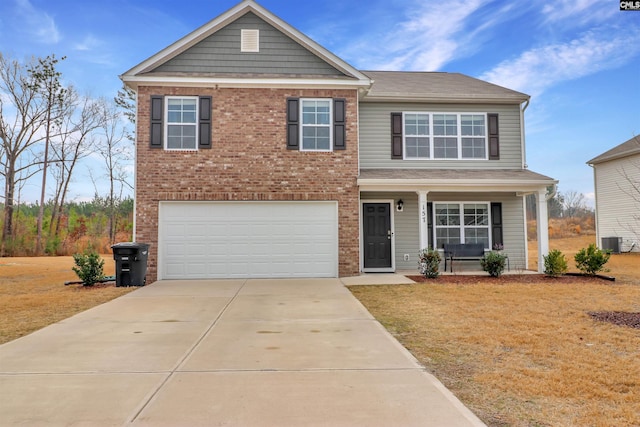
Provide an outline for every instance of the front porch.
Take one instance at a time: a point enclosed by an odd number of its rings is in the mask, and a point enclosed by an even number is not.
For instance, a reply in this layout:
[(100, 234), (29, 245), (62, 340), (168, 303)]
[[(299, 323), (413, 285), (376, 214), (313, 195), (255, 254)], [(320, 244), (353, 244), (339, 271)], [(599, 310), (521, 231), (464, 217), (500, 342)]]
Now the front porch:
[[(415, 272), (411, 275), (418, 274), (418, 254), (422, 248), (442, 248), (445, 243), (483, 243), (487, 252), (499, 246), (509, 258), (509, 269), (505, 269), (507, 274), (519, 274), (528, 270), (528, 261), (525, 195), (536, 194), (537, 216), (540, 220), (537, 233), (539, 273), (543, 268), (543, 256), (548, 253), (547, 186), (557, 183), (550, 178), (525, 170), (460, 171), (450, 170), (363, 170), (358, 180), (361, 202), (361, 272)], [(484, 274), (479, 261), (454, 261), (453, 274)], [(444, 256), (441, 267), (441, 274), (452, 274), (444, 271)]]

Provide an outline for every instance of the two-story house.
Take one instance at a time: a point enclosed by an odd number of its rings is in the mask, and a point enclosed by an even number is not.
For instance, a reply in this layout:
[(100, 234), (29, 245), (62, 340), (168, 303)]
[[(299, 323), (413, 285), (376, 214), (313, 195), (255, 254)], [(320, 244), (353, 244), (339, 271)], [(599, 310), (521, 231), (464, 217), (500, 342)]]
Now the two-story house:
[(527, 95), (459, 74), (361, 71), (342, 60), (253, 1), (246, 0), (123, 74), (120, 78), (137, 92), (135, 240), (151, 244), (147, 279), (262, 277), (337, 277), (377, 271), (416, 270), (419, 249), (451, 243), (482, 242), (488, 250), (496, 244), (503, 244), (512, 266), (527, 267), (525, 194), (538, 194), (538, 239), (540, 257), (548, 252), (545, 193), (556, 181), (526, 169), (523, 113), (530, 99)]

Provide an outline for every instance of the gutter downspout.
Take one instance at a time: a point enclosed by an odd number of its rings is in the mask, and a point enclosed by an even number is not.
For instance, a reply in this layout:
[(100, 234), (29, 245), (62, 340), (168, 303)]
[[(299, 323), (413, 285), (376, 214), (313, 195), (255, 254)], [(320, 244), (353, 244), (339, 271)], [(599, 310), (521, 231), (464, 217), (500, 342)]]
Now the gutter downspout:
[(520, 126), (522, 146), (522, 169), (528, 169), (526, 158), (526, 141), (524, 127), (524, 112), (528, 107), (530, 103), (530, 99), (527, 99), (524, 104), (520, 109)]

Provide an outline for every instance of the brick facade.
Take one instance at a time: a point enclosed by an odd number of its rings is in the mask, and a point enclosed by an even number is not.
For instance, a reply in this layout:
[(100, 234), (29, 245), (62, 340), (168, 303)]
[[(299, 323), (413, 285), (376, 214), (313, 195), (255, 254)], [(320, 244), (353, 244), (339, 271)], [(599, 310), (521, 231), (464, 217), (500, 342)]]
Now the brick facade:
[[(151, 244), (148, 262), (147, 283), (157, 279), (158, 245), (158, 206), (160, 201), (337, 201), (339, 218), (339, 276), (356, 275), (359, 271), (359, 194), (356, 181), (358, 175), (357, 90), (211, 88), (138, 87), (138, 100), (136, 183), (136, 241)], [(195, 151), (168, 151), (150, 147), (150, 95), (212, 96), (212, 148)], [(286, 149), (286, 101), (287, 97), (328, 98), (343, 98), (347, 99), (346, 116), (346, 149), (332, 152), (303, 152)]]

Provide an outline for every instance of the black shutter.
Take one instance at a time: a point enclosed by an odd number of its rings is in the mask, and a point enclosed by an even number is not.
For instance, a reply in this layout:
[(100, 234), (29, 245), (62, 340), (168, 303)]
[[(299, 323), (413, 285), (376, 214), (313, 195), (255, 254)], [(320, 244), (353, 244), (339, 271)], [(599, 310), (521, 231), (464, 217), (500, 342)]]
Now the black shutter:
[(434, 247), (435, 249), (435, 242), (433, 238), (433, 203), (428, 201), (427, 206), (427, 215), (428, 237), (428, 247), (433, 249)]
[(201, 149), (208, 149), (212, 148), (211, 133), (212, 111), (212, 96), (201, 96), (199, 99), (199, 140), (198, 147)]
[(504, 245), (503, 238), (502, 212), (502, 203), (491, 203), (491, 229), (492, 235), (493, 245)]
[(150, 117), (151, 121), (150, 136), (150, 144), (151, 148), (163, 148), (163, 121), (164, 111), (163, 106), (164, 96), (151, 96), (151, 108)]
[(402, 113), (391, 113), (391, 159), (403, 159), (403, 138)]
[(334, 150), (346, 150), (346, 131), (345, 127), (346, 123), (346, 99), (333, 99), (334, 111)]
[(298, 150), (299, 148), (299, 98), (287, 98), (287, 149)]
[(498, 113), (491, 113), (487, 115), (488, 119), (488, 127), (489, 149), (489, 160), (500, 160), (499, 139), (499, 134)]

